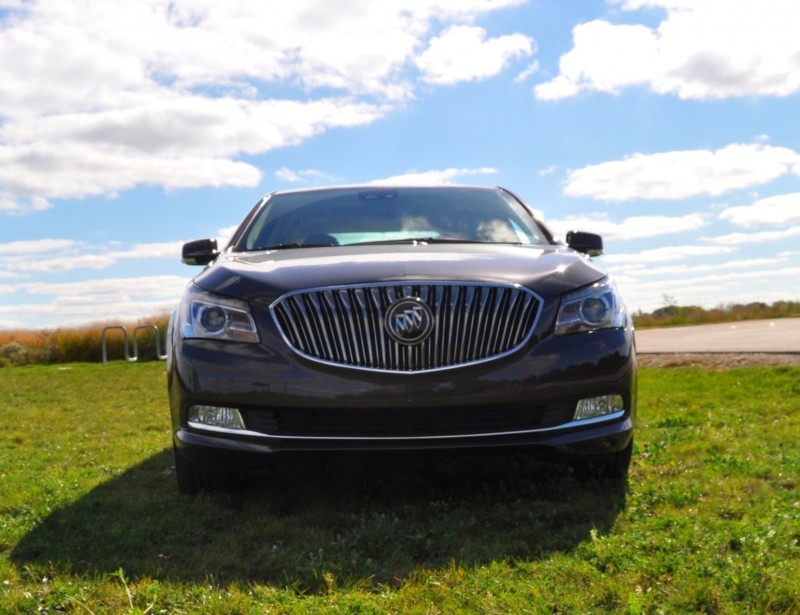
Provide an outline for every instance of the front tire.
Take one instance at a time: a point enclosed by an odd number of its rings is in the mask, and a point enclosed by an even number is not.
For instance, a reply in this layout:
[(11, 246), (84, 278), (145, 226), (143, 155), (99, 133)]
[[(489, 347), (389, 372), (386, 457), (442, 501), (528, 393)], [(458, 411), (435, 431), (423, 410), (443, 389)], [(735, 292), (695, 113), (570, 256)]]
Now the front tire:
[(226, 469), (208, 468), (184, 457), (177, 447), (173, 444), (173, 452), (178, 489), (180, 493), (190, 495), (202, 491), (223, 491), (230, 492), (238, 490), (242, 487), (244, 480), (244, 474)]
[(627, 446), (620, 451), (589, 460), (576, 460), (570, 464), (575, 477), (581, 480), (623, 480), (627, 478), (632, 457), (633, 439), (631, 439)]

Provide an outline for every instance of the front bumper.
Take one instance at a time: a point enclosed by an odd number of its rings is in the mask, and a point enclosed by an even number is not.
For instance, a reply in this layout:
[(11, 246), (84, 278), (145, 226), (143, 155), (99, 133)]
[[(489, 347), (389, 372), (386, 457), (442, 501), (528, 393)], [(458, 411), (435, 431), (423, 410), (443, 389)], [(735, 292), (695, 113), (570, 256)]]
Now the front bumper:
[[(175, 344), (168, 372), (174, 443), (185, 457), (207, 463), (227, 463), (248, 467), (277, 452), (445, 450), (523, 447), (541, 455), (592, 456), (623, 450), (631, 441), (636, 409), (636, 364), (632, 331), (619, 329), (547, 338), (502, 360), (430, 374), (378, 374), (317, 364), (293, 355), (273, 352), (274, 345), (250, 345), (183, 339)], [(246, 417), (270, 417), (246, 423), (246, 431), (193, 426), (186, 422), (187, 409), (194, 403), (241, 408)], [(596, 419), (573, 421), (572, 414), (579, 399), (610, 394), (623, 396), (624, 410)], [(441, 412), (443, 419), (412, 428), (396, 420), (405, 414), (422, 418)], [(321, 430), (319, 421), (291, 423), (281, 420), (287, 411), (320, 420), (329, 427)], [(461, 429), (460, 416), (480, 415), (481, 420)], [(351, 434), (347, 424), (329, 428), (336, 420), (352, 422)], [(374, 419), (381, 428), (367, 426)]]

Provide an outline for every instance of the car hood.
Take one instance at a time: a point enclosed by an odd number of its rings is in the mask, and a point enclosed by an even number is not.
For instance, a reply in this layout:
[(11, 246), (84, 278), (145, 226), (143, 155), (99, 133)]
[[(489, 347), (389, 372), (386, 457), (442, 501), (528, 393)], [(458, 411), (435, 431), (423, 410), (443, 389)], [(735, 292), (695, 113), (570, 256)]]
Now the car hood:
[(247, 253), (224, 253), (194, 280), (199, 286), (210, 291), (251, 301), (271, 301), (293, 290), (382, 282), (445, 281), (518, 284), (529, 288), (545, 299), (602, 279), (607, 274), (586, 257), (562, 246), (533, 246), (474, 244), (451, 245), (385, 245), (308, 248)]

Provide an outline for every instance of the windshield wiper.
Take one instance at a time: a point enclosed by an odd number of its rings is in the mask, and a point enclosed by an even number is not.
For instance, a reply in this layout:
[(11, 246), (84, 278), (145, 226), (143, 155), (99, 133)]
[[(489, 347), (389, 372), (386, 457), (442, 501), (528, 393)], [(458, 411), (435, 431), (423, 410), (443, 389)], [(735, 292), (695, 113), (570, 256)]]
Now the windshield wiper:
[(334, 247), (339, 244), (322, 242), (316, 243), (302, 243), (292, 242), (290, 243), (281, 243), (263, 247), (257, 247), (246, 251), (270, 251), (294, 249), (305, 248)]
[(407, 244), (411, 245), (413, 244), (420, 243), (423, 239), (411, 238), (404, 238), (402, 239), (392, 239), (376, 240), (361, 242), (354, 243), (349, 245), (357, 246), (368, 245), (396, 245)]
[(268, 246), (264, 247), (260, 247), (254, 248), (254, 251), (270, 251), (275, 250), (294, 249), (304, 247), (302, 244), (294, 242), (295, 243), (281, 243)]
[(429, 238), (417, 239), (417, 242), (426, 244), (449, 243), (480, 244), (491, 244), (514, 245), (521, 245), (521, 242), (517, 241), (499, 241), (477, 240), (463, 238), (447, 237), (431, 237)]
[[(437, 237), (430, 236), (426, 237), (414, 237), (398, 239), (389, 239), (360, 242), (346, 245), (358, 246), (373, 245), (421, 245), (444, 244), (470, 244), (521, 245), (521, 242), (499, 242), (451, 237)], [(293, 242), (289, 243), (281, 243), (263, 247), (254, 248), (252, 251), (271, 251), (292, 249), (322, 247), (331, 247), (335, 245), (330, 243), (302, 243)]]
[(404, 244), (415, 245), (420, 244), (424, 245), (431, 244), (492, 244), (518, 245), (522, 242), (496, 242), (463, 238), (449, 237), (413, 237), (411, 238), (395, 239), (377, 240), (357, 243), (348, 245), (390, 245), (395, 244), (400, 245)]

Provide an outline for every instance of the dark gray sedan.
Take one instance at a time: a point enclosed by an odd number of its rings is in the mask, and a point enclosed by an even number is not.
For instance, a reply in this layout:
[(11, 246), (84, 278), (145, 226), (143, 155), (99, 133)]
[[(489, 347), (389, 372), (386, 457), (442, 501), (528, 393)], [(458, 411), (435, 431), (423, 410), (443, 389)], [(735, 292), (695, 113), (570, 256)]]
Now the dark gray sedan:
[(263, 467), (273, 455), (359, 451), (417, 451), (471, 449), (522, 450), (567, 461), (580, 473), (619, 479), (628, 474), (636, 405), (636, 363), (632, 323), (612, 279), (590, 259), (603, 251), (599, 235), (572, 231), (564, 244), (556, 241), (527, 205), (502, 188), (357, 186), (275, 192), (258, 201), (223, 250), (211, 239), (185, 244), (183, 262), (206, 266), (189, 286), (170, 324), (168, 378), (178, 488), (184, 492), (233, 486), (252, 468)]

